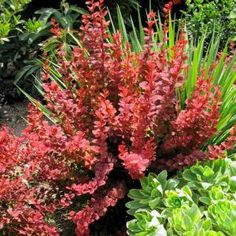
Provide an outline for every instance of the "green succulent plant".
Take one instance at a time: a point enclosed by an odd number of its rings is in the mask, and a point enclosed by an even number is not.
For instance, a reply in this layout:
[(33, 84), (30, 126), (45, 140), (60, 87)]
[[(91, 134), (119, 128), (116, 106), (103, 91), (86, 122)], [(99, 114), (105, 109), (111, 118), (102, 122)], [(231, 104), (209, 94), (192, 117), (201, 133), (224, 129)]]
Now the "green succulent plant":
[(142, 189), (131, 189), (128, 195), (132, 200), (126, 204), (129, 213), (135, 218), (127, 223), (128, 230), (128, 234), (132, 236), (143, 235), (156, 235), (160, 232), (164, 235), (172, 236), (176, 235), (183, 236), (220, 236), (227, 235), (231, 236), (236, 234), (236, 197), (235, 190), (236, 168), (236, 161), (234, 156), (232, 159), (228, 158), (211, 161), (202, 164), (198, 164), (186, 169), (182, 172), (178, 173), (176, 177), (168, 179), (166, 171), (161, 172), (159, 175), (151, 174), (141, 180)]

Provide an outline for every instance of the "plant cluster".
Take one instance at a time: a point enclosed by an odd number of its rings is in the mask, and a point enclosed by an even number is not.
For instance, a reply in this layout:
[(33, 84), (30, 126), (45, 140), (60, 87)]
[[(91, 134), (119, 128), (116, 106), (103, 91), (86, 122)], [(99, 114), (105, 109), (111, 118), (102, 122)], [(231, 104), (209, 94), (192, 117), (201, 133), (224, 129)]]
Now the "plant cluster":
[(212, 236), (235, 235), (236, 231), (236, 201), (235, 197), (236, 183), (236, 163), (235, 158), (231, 158), (212, 161), (202, 164), (198, 164), (186, 169), (174, 178), (167, 179), (167, 171), (162, 171), (159, 175), (151, 174), (141, 180), (142, 189), (131, 189), (128, 195), (132, 200), (127, 205), (129, 213), (135, 218), (127, 223), (128, 229), (128, 234), (137, 236), (146, 235), (187, 235)]
[[(53, 50), (58, 42), (51, 39), (53, 35), (51, 31), (51, 18), (56, 19), (64, 30), (63, 37), (61, 37), (60, 42), (63, 43), (65, 48), (69, 48), (71, 44), (75, 44), (73, 40), (76, 40), (73, 35), (74, 28), (77, 27), (80, 22), (78, 18), (84, 13), (87, 13), (84, 9), (71, 5), (64, 1), (61, 0), (60, 9), (48, 8), (43, 8), (33, 13), (32, 19), (25, 19), (24, 15), (28, 8), (22, 8), (22, 16), (19, 20), (19, 23), (10, 31), (8, 36), (2, 45), (0, 45), (0, 78), (2, 81), (0, 91), (7, 97), (15, 97), (16, 95), (14, 83), (18, 83), (24, 90), (35, 94), (36, 90), (32, 90), (33, 78), (35, 74), (40, 75), (41, 65), (40, 58), (43, 53), (42, 46), (47, 48), (53, 55)], [(13, 6), (11, 7), (15, 9), (17, 7)], [(51, 43), (48, 43), (49, 39)], [(20, 79), (24, 78), (24, 80)], [(5, 88), (9, 87), (9, 89)]]
[(18, 25), (22, 23), (20, 14), (24, 9), (25, 6), (30, 3), (31, 0), (1, 0), (0, 3), (0, 44), (4, 43), (4, 42), (9, 40), (8, 37), (11, 30), (15, 30)]
[[(39, 76), (42, 64), (39, 58), (42, 56), (44, 50), (48, 52), (48, 59), (54, 56), (54, 51), (59, 43), (63, 44), (66, 51), (69, 51), (71, 46), (75, 44), (76, 38), (74, 35), (74, 28), (79, 27), (80, 22), (79, 17), (87, 12), (83, 9), (74, 5), (69, 5), (66, 1), (62, 1), (60, 5), (60, 9), (48, 8), (43, 8), (35, 12), (34, 13), (40, 23), (40, 27), (38, 27), (36, 31), (32, 31), (33, 29), (23, 33), (20, 37), (15, 40), (20, 41), (22, 45), (17, 49), (18, 59), (13, 62), (19, 67), (14, 82), (20, 84), (22, 78), (26, 79), (30, 76)], [(58, 38), (53, 38), (53, 32), (50, 31), (56, 21), (64, 30), (59, 41)], [(21, 63), (17, 60), (22, 60), (23, 55), (20, 54), (23, 46), (25, 50), (28, 50), (24, 63)], [(12, 59), (12, 55), (2, 50), (2, 54), (6, 55), (11, 62)], [(29, 52), (39, 55), (36, 58), (28, 56)], [(31, 24), (32, 20), (28, 20), (28, 24)], [(11, 42), (13, 45), (17, 42), (13, 41)], [(25, 89), (24, 86), (21, 87)], [(12, 53), (16, 53), (15, 51)]]
[[(206, 146), (206, 152), (201, 149), (211, 137), (217, 134), (217, 126), (220, 118), (221, 106), (220, 87), (214, 84), (210, 73), (204, 73), (203, 67), (201, 75), (195, 77), (196, 82), (181, 108), (178, 93), (185, 88), (185, 75), (187, 64), (186, 39), (183, 31), (172, 47), (168, 48), (167, 27), (164, 27), (163, 43), (153, 44), (155, 17), (155, 13), (149, 12), (147, 26), (145, 30), (144, 47), (141, 51), (133, 52), (129, 43), (123, 40), (121, 33), (108, 34), (109, 23), (105, 18), (107, 12), (103, 6), (104, 0), (92, 0), (87, 2), (89, 13), (83, 15), (79, 35), (78, 46), (73, 48), (72, 55), (68, 56), (60, 43), (56, 52), (58, 60), (55, 68), (46, 60), (43, 69), (42, 86), (47, 108), (43, 108), (37, 100), (32, 100), (36, 108), (30, 107), (28, 126), (19, 138), (15, 136), (6, 128), (2, 128), (0, 136), (0, 232), (15, 235), (32, 235), (37, 234), (58, 235), (63, 228), (57, 218), (58, 211), (63, 213), (76, 227), (75, 231), (77, 235), (89, 235), (91, 224), (107, 213), (107, 209), (125, 196), (127, 189), (132, 182), (143, 177), (149, 168), (173, 171), (192, 165), (199, 161), (225, 157), (226, 151), (233, 148), (236, 137), (236, 129), (233, 127), (223, 142), (217, 145)], [(52, 31), (57, 39), (63, 35), (63, 31), (54, 20)], [(44, 120), (41, 112), (36, 109), (47, 109), (54, 124)], [(57, 74), (54, 73), (56, 67)]]
[(194, 38), (196, 38), (200, 35), (206, 32), (210, 35), (214, 32), (217, 33), (221, 33), (221, 37), (222, 41), (221, 42), (223, 47), (225, 43), (229, 40), (236, 40), (236, 33), (235, 29), (236, 25), (236, 19), (235, 14), (236, 8), (236, 4), (234, 0), (218, 0), (216, 1), (212, 0), (208, 1), (198, 0), (186, 0), (186, 9), (184, 12), (185, 19), (189, 30), (190, 35)]

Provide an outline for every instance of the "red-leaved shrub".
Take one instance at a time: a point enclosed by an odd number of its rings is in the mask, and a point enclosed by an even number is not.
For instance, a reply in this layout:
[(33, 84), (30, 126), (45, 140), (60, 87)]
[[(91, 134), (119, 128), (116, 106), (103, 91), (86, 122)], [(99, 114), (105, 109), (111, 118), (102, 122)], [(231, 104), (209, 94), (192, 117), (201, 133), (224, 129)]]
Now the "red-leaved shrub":
[[(122, 43), (121, 33), (117, 32), (110, 39), (106, 29), (110, 23), (104, 19), (107, 13), (103, 6), (103, 0), (87, 1), (89, 14), (83, 16), (80, 37), (81, 46), (74, 48), (72, 57), (68, 58), (60, 45), (58, 51), (58, 71), (61, 75), (61, 84), (50, 79), (50, 65), (46, 63), (42, 77), (47, 107), (58, 124), (52, 125), (44, 120), (42, 114), (35, 107), (30, 107), (27, 127), (20, 137), (16, 137), (4, 126), (0, 133), (0, 231), (9, 235), (59, 235), (61, 229), (55, 221), (55, 215), (62, 212), (76, 225), (76, 235), (89, 235), (89, 225), (104, 215), (109, 207), (115, 205), (119, 199), (124, 198), (126, 191), (125, 181), (129, 175), (132, 179), (141, 179), (152, 163), (152, 168), (159, 169), (176, 170), (203, 160), (223, 157), (226, 150), (233, 147), (235, 140), (235, 129), (233, 129), (229, 138), (223, 144), (209, 148), (209, 152), (203, 152), (201, 148), (216, 132), (216, 127), (219, 117), (220, 95), (219, 88), (214, 88), (211, 78), (199, 77), (193, 94), (186, 102), (186, 109), (179, 110), (176, 89), (184, 84), (184, 71), (186, 67), (185, 40), (183, 32), (174, 46), (171, 58), (164, 44), (155, 45), (159, 50), (153, 50), (152, 39), (154, 32), (153, 28), (155, 13), (150, 13), (145, 37), (146, 43), (142, 52), (134, 53), (128, 43)], [(52, 30), (59, 38), (61, 30), (54, 21)], [(117, 179), (111, 174), (115, 171), (123, 173), (124, 178)]]

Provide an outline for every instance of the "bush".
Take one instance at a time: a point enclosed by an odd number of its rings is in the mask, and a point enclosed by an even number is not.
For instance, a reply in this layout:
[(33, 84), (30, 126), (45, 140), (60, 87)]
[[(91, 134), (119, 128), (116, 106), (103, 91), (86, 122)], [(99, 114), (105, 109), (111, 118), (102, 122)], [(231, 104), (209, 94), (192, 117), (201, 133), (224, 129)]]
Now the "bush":
[(30, 3), (31, 0), (17, 0), (19, 1), (13, 0), (8, 0), (10, 1), (5, 0), (1, 0), (0, 3), (0, 17), (1, 15), (0, 22), (0, 44), (4, 43), (5, 41), (9, 41), (9, 39), (8, 37), (11, 31), (13, 30), (17, 30), (18, 25), (22, 24), (20, 13), (23, 11), (25, 6)]
[[(42, 45), (46, 44), (48, 40), (52, 38), (51, 27), (51, 18), (55, 18), (65, 30), (64, 31), (64, 35), (59, 42), (63, 42), (67, 48), (69, 44), (74, 41), (73, 36), (73, 28), (81, 24), (78, 19), (81, 15), (87, 11), (73, 5), (69, 6), (65, 1), (61, 1), (61, 5), (60, 9), (46, 8), (41, 9), (33, 13), (31, 19), (27, 19), (23, 16), (27, 10), (26, 5), (22, 5), (21, 10), (22, 17), (20, 19), (19, 13), (12, 18), (19, 20), (15, 25), (11, 25), (12, 28), (7, 36), (2, 40), (4, 43), (0, 45), (0, 78), (2, 81), (0, 88), (1, 93), (11, 98), (15, 98), (17, 94), (13, 82), (17, 83), (27, 91), (32, 92), (32, 78), (35, 73), (40, 74), (41, 64), (39, 60), (43, 53)], [(11, 5), (11, 8), (7, 5), (11, 2), (7, 0), (4, 5), (6, 9), (17, 8), (17, 6)], [(20, 1), (13, 1), (20, 5)], [(23, 2), (28, 3), (28, 0)], [(5, 20), (5, 17), (1, 18)], [(55, 45), (58, 42), (54, 42)], [(21, 80), (23, 78), (26, 80)]]
[[(44, 108), (37, 100), (31, 100), (36, 107), (29, 109), (28, 126), (19, 137), (15, 137), (7, 128), (3, 128), (0, 134), (0, 226), (2, 234), (30, 235), (45, 232), (49, 235), (58, 235), (63, 228), (63, 218), (65, 217), (76, 225), (76, 235), (90, 235), (90, 225), (106, 214), (108, 208), (124, 197), (128, 188), (134, 185), (134, 181), (143, 177), (150, 166), (155, 169), (166, 169), (172, 171), (194, 164), (199, 161), (224, 157), (228, 149), (232, 149), (235, 142), (235, 127), (222, 143), (208, 147), (207, 141), (217, 134), (217, 127), (220, 117), (221, 99), (219, 86), (215, 85), (210, 72), (194, 78), (197, 83), (187, 86), (184, 79), (187, 59), (185, 34), (182, 32), (174, 44), (167, 39), (167, 27), (164, 28), (163, 44), (153, 44), (155, 15), (152, 11), (149, 15), (148, 25), (145, 29), (144, 48), (137, 52), (133, 52), (129, 43), (124, 40), (119, 32), (110, 35), (108, 29), (109, 22), (105, 20), (106, 12), (103, 6), (103, 0), (95, 1), (88, 1), (89, 14), (83, 15), (79, 36), (78, 46), (73, 48), (72, 56), (68, 56), (60, 43), (55, 51), (58, 59), (56, 64), (46, 60), (42, 77), (45, 100), (47, 104)], [(188, 94), (181, 111), (179, 92), (185, 91), (185, 86), (191, 88), (193, 92)], [(52, 31), (57, 39), (63, 35), (63, 30), (54, 22)], [(36, 108), (49, 112), (49, 117), (55, 124), (45, 121), (42, 114)], [(220, 65), (224, 62), (220, 60), (215, 63)], [(201, 150), (206, 145), (206, 151)], [(231, 101), (232, 96), (226, 101)], [(169, 50), (166, 45), (170, 45)]]
[(231, 159), (227, 159), (211, 161), (203, 164), (198, 163), (197, 165), (187, 168), (181, 172), (174, 178), (167, 179), (167, 172), (163, 171), (159, 175), (151, 174), (147, 177), (144, 177), (141, 181), (142, 189), (131, 189), (128, 195), (132, 200), (127, 205), (129, 213), (135, 218), (127, 223), (128, 231), (128, 235), (163, 235), (200, 235), (198, 236), (207, 235), (217, 236), (224, 235), (234, 235), (236, 232), (236, 200), (235, 196), (236, 164), (235, 158)]
[(235, 40), (236, 34), (235, 28), (236, 26), (236, 18), (234, 13), (236, 9), (236, 4), (234, 0), (221, 0), (217, 1), (209, 0), (211, 1), (193, 0), (187, 0), (186, 3), (186, 9), (184, 13), (186, 22), (188, 26), (189, 32), (193, 38), (197, 38), (198, 36), (207, 32), (209, 37), (213, 32), (215, 33), (221, 33), (221, 47), (223, 47), (225, 43), (229, 40)]

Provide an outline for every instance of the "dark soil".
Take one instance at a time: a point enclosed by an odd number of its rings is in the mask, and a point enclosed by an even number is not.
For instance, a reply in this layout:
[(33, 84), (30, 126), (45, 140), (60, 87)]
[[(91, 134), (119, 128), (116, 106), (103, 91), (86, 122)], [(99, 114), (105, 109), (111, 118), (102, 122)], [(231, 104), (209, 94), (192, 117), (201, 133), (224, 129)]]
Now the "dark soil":
[(107, 212), (105, 216), (104, 216), (93, 224), (90, 228), (91, 230), (91, 236), (125, 236), (127, 235), (126, 230), (126, 222), (132, 219), (131, 218), (126, 212), (127, 210), (124, 204), (128, 201), (127, 197), (124, 199), (119, 201), (115, 207), (110, 207)]
[(20, 101), (16, 101), (13, 103), (9, 103), (6, 101), (2, 101), (2, 104), (0, 104), (0, 124), (1, 126), (5, 125), (12, 129), (15, 135), (20, 135), (21, 131), (25, 128), (26, 124), (25, 117), (26, 119), (27, 113), (27, 107), (28, 101), (24, 100), (18, 100)]

